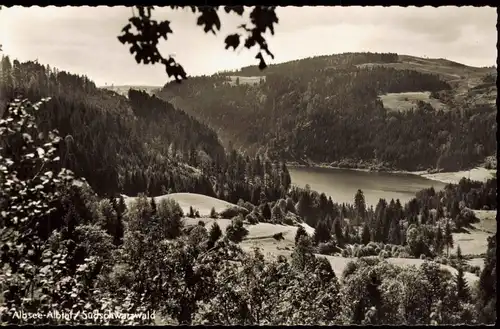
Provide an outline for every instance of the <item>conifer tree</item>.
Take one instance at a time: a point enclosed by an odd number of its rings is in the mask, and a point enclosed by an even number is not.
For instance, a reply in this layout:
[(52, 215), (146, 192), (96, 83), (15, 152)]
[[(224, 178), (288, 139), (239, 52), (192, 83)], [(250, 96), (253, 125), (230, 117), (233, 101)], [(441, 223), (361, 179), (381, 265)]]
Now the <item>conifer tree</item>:
[(272, 215), (271, 209), (268, 203), (266, 202), (264, 205), (262, 212), (262, 214), (265, 220), (269, 221), (271, 219)]
[(440, 225), (438, 225), (435, 238), (434, 241), (434, 248), (435, 252), (439, 255), (443, 252), (444, 245), (445, 243), (444, 238), (443, 231)]
[(450, 248), (453, 248), (454, 243), (450, 223), (449, 225), (449, 221), (447, 221), (445, 226), (444, 237), (444, 241), (447, 248), (447, 254), (449, 257), (449, 252)]
[(296, 246), (301, 236), (305, 236), (308, 237), (308, 235), (303, 226), (299, 226), (296, 232), (295, 239), (295, 244)]
[(223, 234), (221, 229), (217, 222), (214, 222), (210, 228), (209, 234), (208, 235), (209, 239), (208, 240), (209, 246), (207, 247), (212, 248), (215, 244), (216, 242), (222, 235)]
[(457, 295), (458, 299), (462, 302), (466, 302), (469, 301), (470, 295), (468, 284), (465, 278), (463, 268), (460, 264), (457, 269), (457, 273), (455, 277), (455, 281), (457, 290)]
[(366, 222), (363, 226), (361, 237), (361, 242), (365, 245), (366, 245), (370, 242), (371, 238), (371, 234), (370, 229), (367, 223)]

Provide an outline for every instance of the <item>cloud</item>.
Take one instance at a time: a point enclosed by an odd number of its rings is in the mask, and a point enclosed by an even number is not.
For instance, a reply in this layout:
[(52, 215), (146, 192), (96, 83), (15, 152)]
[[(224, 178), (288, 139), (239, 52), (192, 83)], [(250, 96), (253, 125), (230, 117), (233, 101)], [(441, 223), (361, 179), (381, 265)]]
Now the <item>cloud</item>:
[[(276, 10), (280, 21), (276, 28), (276, 34), (268, 39), (271, 50), (276, 56), (275, 63), (300, 58), (350, 51), (395, 52), (419, 56), (442, 57), (477, 66), (493, 65), (496, 60), (496, 45), (497, 37), (495, 8), (481, 7), (281, 7)], [(42, 63), (80, 74), (86, 74), (100, 84), (108, 83), (123, 84), (163, 84), (167, 78), (162, 66), (152, 66), (138, 65), (128, 51), (116, 38), (132, 13), (132, 9), (128, 7), (50, 7), (17, 7), (5, 8), (0, 11), (0, 39), (4, 52), (21, 60), (38, 59)], [(237, 31), (237, 25), (248, 22), (249, 9), (242, 17), (221, 13), (223, 27), (218, 36), (204, 33), (201, 27), (196, 25), (196, 17), (187, 9), (173, 11), (167, 7), (155, 10), (153, 16), (159, 19), (169, 19), (174, 33), (167, 42), (161, 44), (160, 49), (164, 55), (175, 54), (177, 60), (183, 64), (190, 75), (210, 74), (220, 70), (232, 69), (258, 63), (254, 58), (256, 50), (224, 51), (224, 36)]]

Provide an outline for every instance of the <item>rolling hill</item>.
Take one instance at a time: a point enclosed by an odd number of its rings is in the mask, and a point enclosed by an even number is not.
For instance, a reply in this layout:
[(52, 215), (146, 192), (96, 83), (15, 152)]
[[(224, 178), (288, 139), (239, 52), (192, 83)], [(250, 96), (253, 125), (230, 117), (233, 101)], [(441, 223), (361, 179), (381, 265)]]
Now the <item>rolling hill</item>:
[(112, 195), (120, 191), (129, 194), (145, 193), (160, 195), (163, 189), (210, 193), (212, 188), (208, 182), (209, 178), (188, 164), (189, 156), (194, 157), (196, 151), (202, 152), (207, 158), (223, 157), (224, 150), (216, 134), (210, 129), (182, 111), (177, 110), (171, 105), (142, 91), (135, 90), (127, 91), (127, 98), (109, 90), (99, 88), (85, 76), (76, 75), (31, 61), (25, 62), (13, 61), (7, 56), (1, 56), (2, 72), (0, 79), (0, 118), (3, 114), (6, 103), (21, 95), (35, 103), (45, 97), (52, 97), (37, 113), (37, 121), (44, 133), (56, 128), (63, 140), (59, 145), (59, 155), (62, 160), (61, 166), (70, 169), (80, 177), (84, 177), (97, 193)]
[(292, 162), (334, 165), (347, 162), (350, 167), (362, 167), (397, 170), (420, 170), (435, 169), (453, 171), (472, 168), (496, 152), (496, 70), (492, 68), (476, 68), (443, 59), (431, 59), (397, 54), (348, 53), (336, 55), (314, 57), (269, 66), (264, 72), (255, 67), (246, 67), (234, 72), (191, 78), (181, 84), (169, 83), (155, 94), (205, 123), (217, 132), (226, 146), (233, 146), (251, 153), (267, 154), (272, 157)]
[[(254, 225), (244, 224), (249, 233), (246, 238), (240, 244), (244, 251), (250, 251), (256, 248), (260, 249), (266, 258), (274, 258), (280, 255), (290, 258), (295, 244), (295, 236), (299, 225), (303, 226), (307, 233), (311, 236), (314, 234), (314, 229), (305, 223), (301, 223), (296, 226), (266, 223), (259, 223)], [(208, 214), (213, 206), (217, 213), (229, 207), (237, 207), (236, 205), (214, 198), (198, 194), (184, 193), (174, 193), (154, 198), (156, 202), (160, 202), (162, 199), (169, 198), (178, 202), (185, 213), (189, 211), (190, 206), (200, 211), (201, 218), (184, 218), (184, 224), (187, 226), (197, 225), (201, 221), (205, 223), (205, 227), (209, 228), (215, 221), (224, 233), (231, 220), (218, 218), (219, 219), (208, 218)], [(315, 254), (319, 257), (325, 257), (331, 264), (333, 269), (337, 275), (341, 275), (348, 263), (356, 258)], [(464, 251), (464, 255), (475, 252), (480, 253), (486, 251), (486, 246), (482, 244), (470, 243), (461, 240), (460, 234), (454, 234), (454, 238), (460, 245)], [(421, 259), (405, 258), (387, 258), (386, 260), (393, 264), (403, 266), (419, 266), (425, 262)], [(479, 226), (485, 223), (490, 224), (492, 212), (480, 212), (478, 216), (482, 217)], [(470, 285), (474, 284), (480, 279), (474, 274), (465, 271), (465, 277)], [(457, 270), (449, 265), (439, 265), (444, 269), (455, 275)], [(134, 202), (136, 198), (125, 196), (125, 202), (128, 207)], [(484, 259), (480, 258), (474, 258), (470, 263), (474, 265), (481, 265)], [(273, 238), (273, 235), (282, 233), (284, 239), (279, 241)], [(486, 235), (479, 237), (486, 242)], [(482, 250), (478, 252), (478, 245)]]

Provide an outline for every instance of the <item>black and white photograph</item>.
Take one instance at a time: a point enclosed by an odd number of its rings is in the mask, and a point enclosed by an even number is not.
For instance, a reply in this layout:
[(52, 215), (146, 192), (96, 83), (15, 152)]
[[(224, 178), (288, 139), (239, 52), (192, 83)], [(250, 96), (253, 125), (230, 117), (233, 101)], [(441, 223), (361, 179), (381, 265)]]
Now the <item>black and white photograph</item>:
[(230, 5), (40, 6), (0, 5), (0, 325), (149, 325), (153, 326), (240, 325), (277, 326), (314, 325), (492, 325), (496, 324), (497, 142), (497, 7), (480, 6), (252, 6)]

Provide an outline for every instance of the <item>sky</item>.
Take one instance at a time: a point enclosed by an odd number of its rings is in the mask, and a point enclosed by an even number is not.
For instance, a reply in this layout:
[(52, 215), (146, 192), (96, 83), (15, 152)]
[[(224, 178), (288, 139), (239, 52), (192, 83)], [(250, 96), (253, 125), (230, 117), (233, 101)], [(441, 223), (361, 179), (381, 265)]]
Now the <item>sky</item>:
[[(270, 50), (275, 54), (275, 60), (265, 58), (268, 64), (321, 55), (358, 51), (387, 52), (433, 58), (444, 58), (473, 66), (491, 66), (496, 64), (497, 54), (497, 13), (494, 7), (337, 7), (297, 7), (289, 6), (277, 8), (279, 23), (275, 28), (275, 35), (267, 37)], [(85, 74), (99, 85), (162, 85), (169, 80), (162, 65), (151, 66), (136, 63), (127, 46), (121, 44), (116, 38), (132, 13), (131, 7), (21, 7), (17, 6), (0, 9), (0, 41), (4, 54), (22, 61), (33, 60), (77, 74)], [(152, 17), (159, 20), (169, 19), (174, 32), (159, 48), (163, 56), (173, 55), (189, 75), (213, 74), (218, 71), (235, 69), (259, 63), (254, 57), (259, 49), (225, 50), (224, 39), (229, 34), (240, 32), (237, 28), (240, 24), (249, 23), (248, 8), (242, 17), (220, 11), (222, 28), (216, 35), (204, 33), (202, 27), (196, 25), (197, 16), (188, 9), (172, 10), (168, 8), (157, 8)]]

